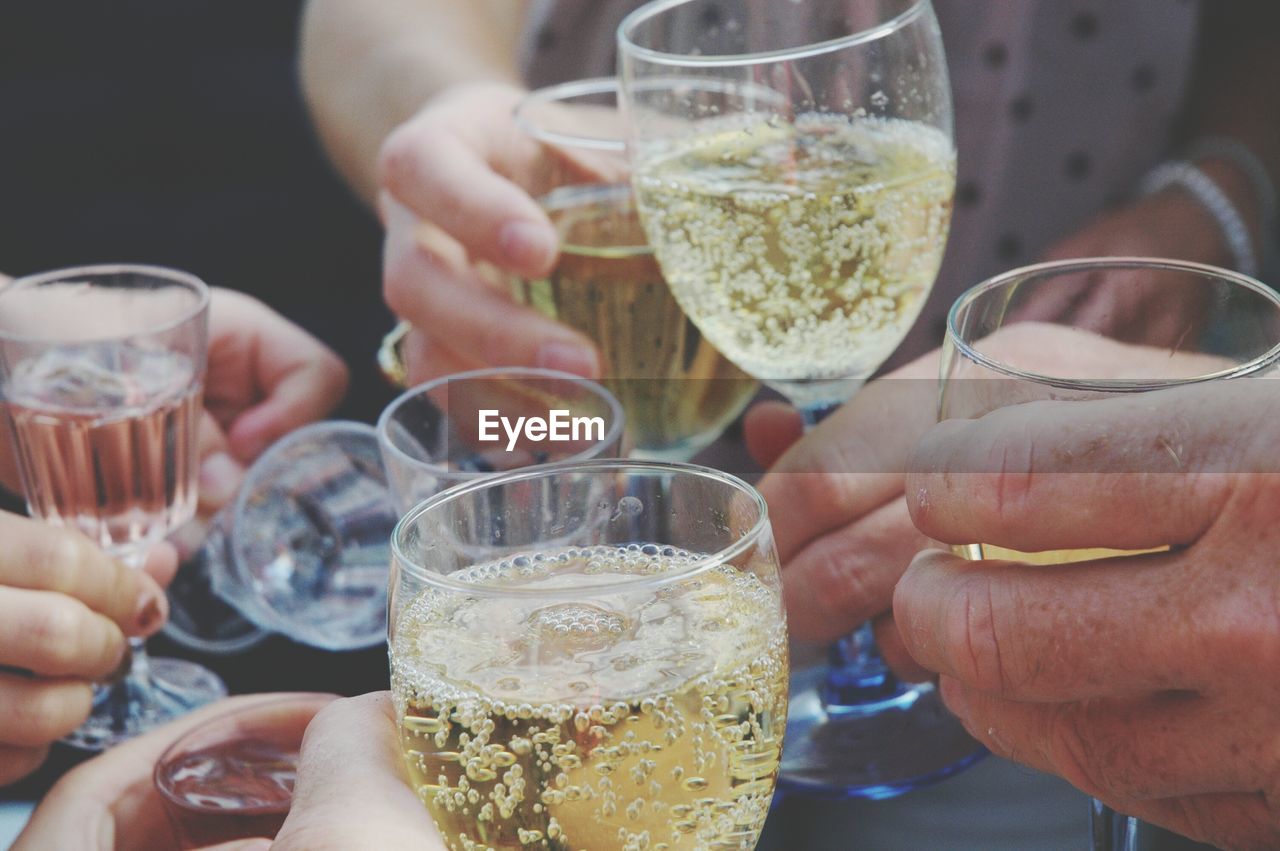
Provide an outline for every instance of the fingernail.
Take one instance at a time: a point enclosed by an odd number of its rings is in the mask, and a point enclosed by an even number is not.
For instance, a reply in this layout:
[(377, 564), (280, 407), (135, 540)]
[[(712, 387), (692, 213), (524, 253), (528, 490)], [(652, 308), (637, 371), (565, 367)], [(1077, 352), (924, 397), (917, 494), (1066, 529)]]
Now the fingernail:
[(499, 247), (509, 262), (522, 268), (544, 268), (550, 264), (558, 251), (558, 247), (554, 234), (545, 227), (529, 222), (521, 221), (512, 221), (504, 225), (499, 234)]
[(595, 350), (571, 343), (551, 342), (542, 345), (537, 351), (536, 366), (542, 368), (556, 370), (590, 378), (596, 376), (598, 371), (598, 363)]
[(207, 457), (201, 464), (198, 481), (201, 501), (218, 506), (224, 505), (231, 501), (244, 478), (244, 468), (229, 455), (223, 452), (217, 452)]
[(143, 592), (139, 599), (134, 620), (136, 633), (143, 636), (148, 636), (156, 631), (163, 624), (166, 617), (165, 607), (162, 596), (149, 590)]

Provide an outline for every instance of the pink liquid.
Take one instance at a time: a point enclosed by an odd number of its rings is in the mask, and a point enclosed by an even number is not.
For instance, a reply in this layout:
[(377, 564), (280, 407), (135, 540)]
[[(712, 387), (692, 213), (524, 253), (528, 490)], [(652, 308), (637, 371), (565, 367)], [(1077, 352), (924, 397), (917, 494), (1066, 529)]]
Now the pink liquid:
[(157, 540), (193, 515), (196, 502), (196, 432), (202, 388), (188, 358), (168, 352), (118, 344), (101, 344), (68, 351), (54, 350), (16, 365), (8, 389), (8, 414), (15, 434), (20, 468), (31, 514), (52, 523), (78, 528), (106, 549)]
[(264, 739), (249, 738), (219, 744), (179, 756), (160, 766), (155, 780), (162, 791), (170, 821), (181, 847), (191, 848), (257, 836), (275, 837), (288, 813), (297, 772), (298, 750)]

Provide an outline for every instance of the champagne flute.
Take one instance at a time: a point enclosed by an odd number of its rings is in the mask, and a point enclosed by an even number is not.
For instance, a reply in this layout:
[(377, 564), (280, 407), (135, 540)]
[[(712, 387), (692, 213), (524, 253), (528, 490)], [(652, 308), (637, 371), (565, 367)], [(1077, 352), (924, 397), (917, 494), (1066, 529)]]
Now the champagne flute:
[(772, 798), (786, 718), (787, 648), (777, 557), (763, 499), (750, 486), (727, 474), (692, 465), (596, 460), (505, 474), (451, 489), (421, 504), (401, 521), (394, 536), (390, 644), (393, 694), (409, 778), (450, 848), (753, 849)]
[(632, 457), (677, 461), (687, 460), (715, 440), (742, 411), (757, 391), (757, 383), (721, 355), (686, 317), (667, 286), (641, 229), (629, 183), (615, 78), (576, 81), (535, 90), (518, 103), (514, 121), (547, 151), (549, 162), (537, 179), (540, 202), (560, 234), (561, 246), (557, 263), (545, 278), (514, 281), (513, 292), (518, 300), (584, 333), (599, 347), (604, 367), (602, 382), (624, 404)]
[[(1048, 263), (1007, 272), (967, 291), (950, 311), (943, 353), (939, 407), (939, 419), (976, 418), (996, 409), (1041, 400), (1093, 400), (1155, 392), (1211, 381), (1236, 380), (1273, 373), (1280, 364), (1280, 297), (1268, 287), (1237, 273), (1192, 263), (1158, 259), (1113, 258)], [(1000, 546), (998, 542), (976, 542), (955, 549), (966, 558), (1011, 560), (1044, 566), (1105, 558), (1121, 558), (1135, 553), (1102, 548), (1026, 553)], [(1144, 827), (1094, 800), (1091, 810), (1093, 848), (1097, 851), (1136, 851)], [(1148, 303), (1139, 317), (1100, 308), (1095, 296), (1137, 287), (1158, 288), (1165, 297)]]
[[(751, 0), (657, 0), (633, 12), (619, 27), (619, 62), (634, 186), (643, 225), (676, 299), (706, 338), (736, 364), (788, 398), (811, 426), (852, 395), (897, 347), (921, 311), (938, 271), (948, 234), (955, 179), (951, 97), (939, 26), (928, 0), (795, 0), (783, 4)], [(982, 753), (945, 709), (931, 686), (899, 683), (880, 659), (868, 624), (833, 648), (827, 670), (799, 672), (793, 685), (792, 720), (782, 766), (784, 787), (812, 795), (884, 797), (945, 777)]]
[[(193, 516), (196, 504), (196, 430), (200, 415), (207, 342), (208, 288), (198, 278), (181, 272), (147, 266), (115, 265), (68, 269), (19, 279), (0, 291), (0, 385), (30, 514), (51, 524), (78, 530), (132, 569), (142, 567), (148, 549)], [(97, 688), (91, 718), (65, 741), (86, 749), (102, 749), (146, 731), (227, 694), (221, 680), (202, 667), (179, 659), (148, 659), (143, 638), (133, 638), (131, 672), (117, 684)]]

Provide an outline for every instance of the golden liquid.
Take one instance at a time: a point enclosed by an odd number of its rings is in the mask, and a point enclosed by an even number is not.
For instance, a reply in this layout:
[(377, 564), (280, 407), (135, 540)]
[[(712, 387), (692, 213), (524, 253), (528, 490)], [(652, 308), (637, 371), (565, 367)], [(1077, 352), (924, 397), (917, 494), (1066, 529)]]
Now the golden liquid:
[(955, 554), (969, 560), (1001, 560), (1016, 561), (1034, 565), (1056, 565), (1143, 554), (1165, 552), (1169, 550), (1169, 546), (1140, 550), (1122, 550), (1103, 548), (1088, 548), (1068, 550), (1025, 552), (985, 544), (958, 545), (952, 548)]
[(637, 453), (648, 457), (687, 458), (714, 440), (754, 396), (758, 384), (722, 356), (688, 320), (673, 297), (644, 238), (627, 186), (575, 187), (555, 193), (543, 202), (561, 235), (562, 247), (558, 263), (546, 279), (515, 282), (515, 298), (585, 334), (599, 346), (603, 359), (605, 386), (617, 397), (627, 415), (628, 434)]
[[(401, 725), (401, 742), (411, 779), (450, 849), (519, 849), (659, 851), (754, 848), (772, 796), (786, 719), (787, 671), (785, 630), (778, 593), (748, 573), (722, 566), (667, 587), (620, 611), (601, 596), (594, 605), (424, 592), (399, 616), (392, 653), (394, 694)], [(616, 578), (618, 572), (659, 573), (688, 565), (688, 554), (643, 555), (613, 547), (596, 547), (556, 561), (557, 553), (543, 555), (551, 582), (564, 575)], [(479, 582), (501, 585), (516, 559), (472, 569)]]
[(954, 152), (948, 138), (938, 130), (912, 122), (802, 115), (795, 123), (765, 122), (735, 126), (682, 143), (640, 165), (635, 185), (645, 228), (677, 300), (710, 341), (747, 372), (770, 382), (796, 382), (870, 375), (890, 355), (915, 320), (935, 279), (946, 242), (955, 182)]

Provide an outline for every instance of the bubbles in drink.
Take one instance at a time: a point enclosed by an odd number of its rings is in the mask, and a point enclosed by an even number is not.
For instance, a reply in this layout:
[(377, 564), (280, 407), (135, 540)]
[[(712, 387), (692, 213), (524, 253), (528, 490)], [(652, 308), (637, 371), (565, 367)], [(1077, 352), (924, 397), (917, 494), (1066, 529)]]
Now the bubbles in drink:
[[(573, 589), (573, 601), (428, 589), (405, 607), (397, 621), (392, 644), (393, 690), (401, 723), (401, 742), (412, 780), (451, 849), (668, 849), (753, 848), (772, 797), (786, 714), (786, 645), (779, 593), (751, 573), (721, 564), (698, 570), (699, 556), (670, 546), (636, 545), (572, 548), (467, 568), (453, 578), (482, 587)], [(678, 573), (658, 590), (617, 584), (622, 577)]]
[(653, 152), (636, 173), (637, 193), (647, 233), (678, 302), (713, 344), (749, 373), (775, 383), (867, 376), (886, 359), (917, 317), (938, 270), (945, 245), (955, 181), (954, 153), (948, 137), (934, 128), (910, 121), (802, 115), (790, 123), (776, 120), (708, 120), (711, 132), (674, 143), (669, 150)]

